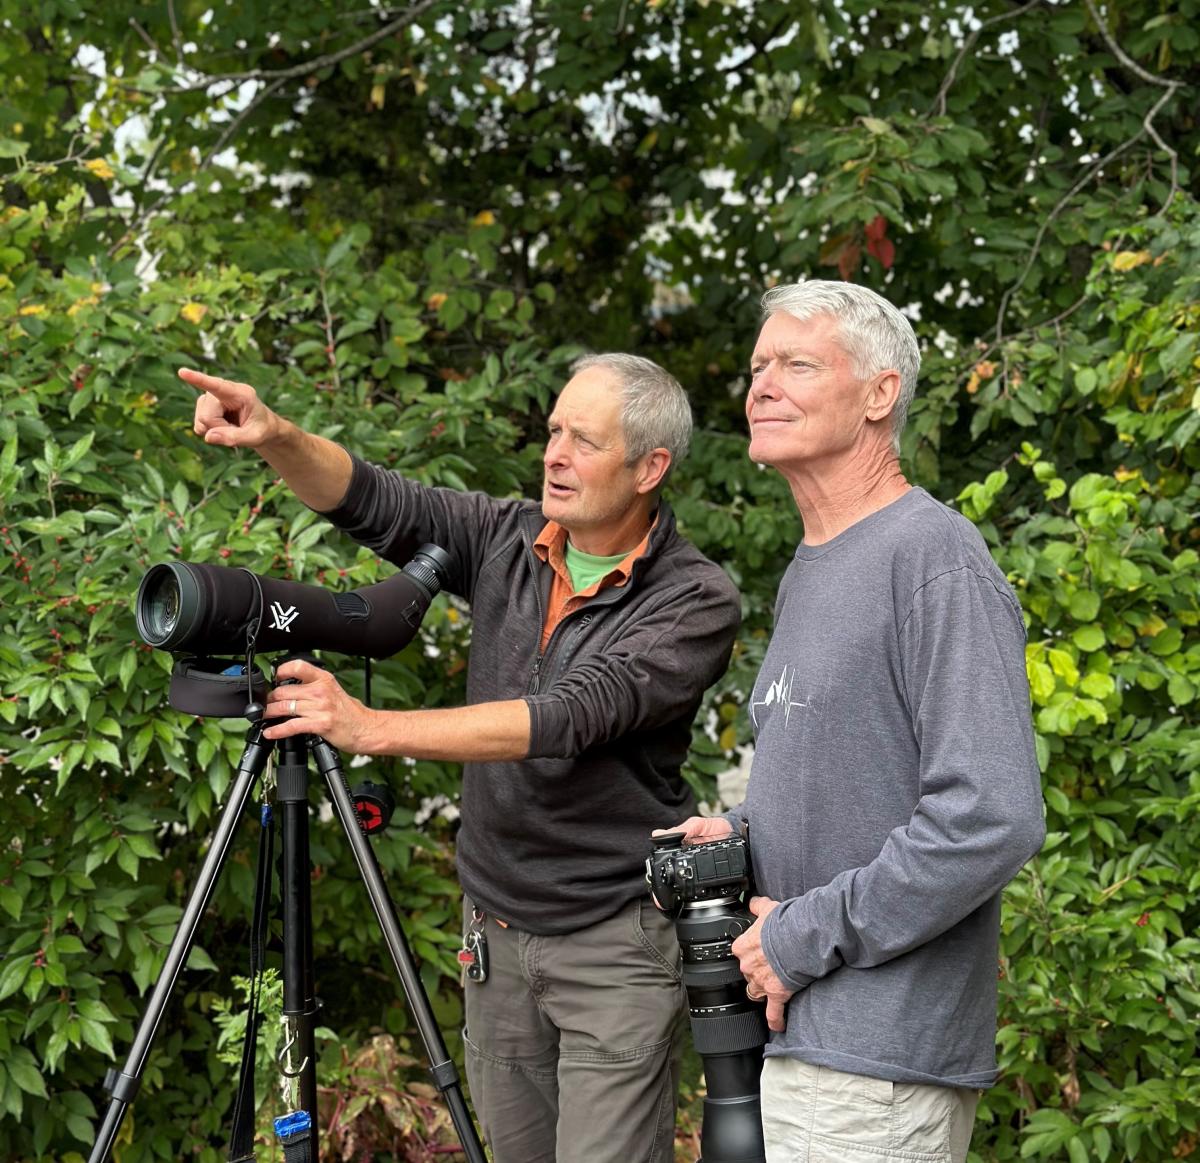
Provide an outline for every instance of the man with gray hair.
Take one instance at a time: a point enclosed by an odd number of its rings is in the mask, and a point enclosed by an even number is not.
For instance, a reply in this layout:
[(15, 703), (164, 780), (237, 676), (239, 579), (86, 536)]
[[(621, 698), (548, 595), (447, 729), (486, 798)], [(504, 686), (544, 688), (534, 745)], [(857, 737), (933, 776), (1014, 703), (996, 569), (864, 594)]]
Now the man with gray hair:
[(687, 452), (692, 420), (685, 392), (663, 369), (641, 357), (610, 353), (580, 360), (549, 416), (541, 504), (421, 486), (300, 429), (266, 407), (251, 387), (184, 369), (180, 377), (200, 391), (194, 428), (209, 444), (252, 448), (271, 464), (303, 502), (389, 561), (402, 565), (425, 541), (442, 545), (452, 560), (449, 590), (472, 603), (473, 623), (465, 707), (374, 711), (346, 693), (330, 673), (299, 660), (282, 664), (276, 674), (299, 684), (276, 687), (268, 696), (269, 739), (309, 732), (348, 752), (464, 762), (457, 867), (464, 891), (465, 1039), (469, 1090), (495, 1163), (590, 1163), (605, 1158), (670, 1163), (685, 1000), (673, 927), (650, 903), (644, 880), (645, 835), (695, 807), (680, 772), (703, 691), (724, 672), (740, 618), (740, 599), (728, 577), (681, 536), (660, 493), (671, 467)]
[(752, 356), (746, 406), (752, 459), (784, 475), (803, 521), (803, 537), (779, 587), (773, 635), (749, 703), (756, 748), (745, 801), (724, 818), (691, 818), (679, 826), (695, 841), (746, 828), (759, 892), (750, 905), (757, 920), (732, 944), (752, 997), (765, 998), (770, 1037), (762, 1075), (761, 1099), (768, 1163), (964, 1161), (980, 1090), (995, 1083), (996, 986), (1001, 889), (1042, 845), (1044, 825), (1024, 660), (1024, 622), (1018, 601), (971, 522), (906, 481), (898, 459), (899, 439), (920, 368), (919, 349), (909, 321), (880, 295), (854, 284), (813, 281), (772, 289), (763, 299), (764, 320)]

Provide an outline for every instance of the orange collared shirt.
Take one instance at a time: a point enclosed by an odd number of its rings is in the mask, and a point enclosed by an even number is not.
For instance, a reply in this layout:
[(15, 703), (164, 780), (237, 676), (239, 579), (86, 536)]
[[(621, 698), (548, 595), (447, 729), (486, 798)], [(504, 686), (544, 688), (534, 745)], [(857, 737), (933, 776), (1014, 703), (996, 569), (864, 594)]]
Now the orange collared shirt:
[(628, 582), (634, 562), (647, 551), (651, 531), (657, 523), (657, 517), (639, 544), (605, 575), (582, 591), (575, 593), (565, 559), (567, 530), (553, 521), (549, 520), (533, 544), (534, 552), (553, 569), (554, 573), (546, 616), (542, 631), (540, 650), (544, 651), (553, 631), (563, 619), (603, 589), (613, 586), (623, 586)]

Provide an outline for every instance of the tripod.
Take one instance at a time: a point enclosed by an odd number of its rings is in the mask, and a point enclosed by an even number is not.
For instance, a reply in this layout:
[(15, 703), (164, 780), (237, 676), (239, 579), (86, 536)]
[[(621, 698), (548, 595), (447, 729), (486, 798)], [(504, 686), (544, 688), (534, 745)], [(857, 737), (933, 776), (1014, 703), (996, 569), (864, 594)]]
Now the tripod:
[[(317, 1008), (314, 986), (308, 833), (308, 753), (312, 754), (349, 843), (426, 1050), (433, 1082), (444, 1096), (468, 1163), (487, 1163), (465, 1102), (455, 1065), (449, 1057), (386, 888), (376, 857), (360, 826), (336, 750), (317, 735), (280, 739), (276, 797), (282, 838), (283, 972), (283, 1010), (289, 1051), (301, 1064), (294, 1072), (300, 1109), (309, 1116), (312, 1144), (318, 1141), (315, 1031)], [(255, 784), (277, 744), (263, 737), (264, 722), (260, 718), (250, 728), (231, 792), (122, 1071), (110, 1071), (105, 1083), (111, 1100), (88, 1163), (106, 1163), (126, 1111), (136, 1095), (153, 1040), (173, 988), (188, 955)]]

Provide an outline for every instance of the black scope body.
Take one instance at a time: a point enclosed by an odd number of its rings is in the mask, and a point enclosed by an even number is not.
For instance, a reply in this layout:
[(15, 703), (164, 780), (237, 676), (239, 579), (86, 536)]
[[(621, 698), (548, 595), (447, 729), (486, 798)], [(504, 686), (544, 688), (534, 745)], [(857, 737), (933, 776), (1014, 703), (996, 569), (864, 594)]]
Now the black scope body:
[(450, 559), (445, 549), (426, 543), (392, 578), (350, 592), (334, 593), (320, 586), (275, 579), (239, 568), (179, 562), (154, 565), (143, 576), (136, 598), (136, 622), (142, 641), (160, 650), (206, 655), (244, 655), (251, 646), (255, 652), (324, 650), (379, 659), (395, 654), (412, 640), (430, 603), (447, 581)]
[(647, 881), (656, 905), (673, 918), (682, 956), (682, 975), (687, 995), (693, 1043), (703, 1062), (707, 1088), (701, 1132), (701, 1163), (766, 1163), (759, 1088), (764, 1046), (768, 1038), (764, 1002), (751, 1001), (731, 944), (755, 922), (744, 900), (753, 882), (748, 845), (740, 835), (685, 846), (682, 831), (655, 836), (647, 867)]

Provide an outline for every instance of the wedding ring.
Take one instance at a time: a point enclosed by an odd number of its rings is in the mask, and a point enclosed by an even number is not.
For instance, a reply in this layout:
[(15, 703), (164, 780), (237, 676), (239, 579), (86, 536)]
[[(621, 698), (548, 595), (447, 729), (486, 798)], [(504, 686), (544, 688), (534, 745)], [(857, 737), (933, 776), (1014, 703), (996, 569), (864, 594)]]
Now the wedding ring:
[(291, 698), (289, 705), (290, 713), (294, 715), (296, 712), (297, 706), (297, 702), (295, 698)]

